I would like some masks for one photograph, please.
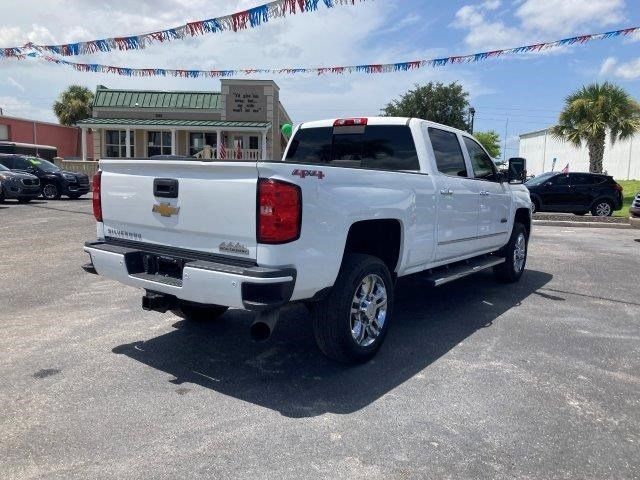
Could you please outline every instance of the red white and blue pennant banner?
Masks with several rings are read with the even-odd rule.
[[[302,68],[256,68],[209,70],[179,69],[149,68],[135,68],[97,64],[77,63],[54,57],[34,53],[17,57],[23,59],[29,57],[39,58],[52,63],[68,66],[77,71],[114,74],[132,77],[172,77],[195,78],[230,77],[257,75],[329,74],[362,73],[384,73],[413,70],[430,67],[440,67],[450,64],[474,63],[489,59],[513,55],[541,52],[556,48],[575,45],[583,45],[591,41],[602,40],[634,34],[640,32],[640,27],[632,27],[624,29],[601,33],[577,36],[551,42],[536,44],[459,56],[455,56],[424,60],[383,64],[369,64],[345,66]]]
[[[353,5],[366,0],[276,0],[247,10],[220,17],[191,22],[177,27],[136,35],[92,40],[80,42],[56,45],[41,45],[29,43],[21,47],[0,47],[0,57],[21,57],[36,52],[66,56],[82,55],[115,50],[134,50],[143,49],[152,44],[168,42],[179,39],[212,33],[227,31],[237,31],[256,27],[273,19],[301,13],[317,11],[319,4],[323,4],[328,8],[332,8],[337,5]]]

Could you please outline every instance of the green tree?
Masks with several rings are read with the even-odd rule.
[[[472,135],[484,146],[484,147],[492,158],[497,159],[500,155],[501,151],[500,144],[500,137],[498,133],[494,130],[490,130],[485,132],[477,132]]]
[[[445,85],[440,82],[436,83],[431,82],[422,86],[416,84],[413,89],[400,96],[400,98],[393,100],[382,109],[382,116],[415,117],[436,122],[453,127],[466,130],[468,126],[466,119],[469,105],[468,100],[468,93],[456,82]]]
[[[623,140],[629,138],[640,129],[640,106],[624,89],[609,82],[600,84],[596,83],[585,86],[569,95],[566,99],[564,108],[560,114],[558,124],[551,129],[552,135],[569,142],[578,147],[586,143],[589,153],[589,172],[601,174],[606,135],[609,131],[611,145],[618,140]]]
[[[53,109],[60,123],[64,125],[74,125],[78,121],[92,116],[92,105],[94,97],[93,92],[85,87],[77,85],[72,85],[62,92],[54,104]]]

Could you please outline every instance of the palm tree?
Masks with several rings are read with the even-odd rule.
[[[609,132],[612,146],[616,140],[623,140],[629,138],[640,129],[640,106],[624,89],[609,82],[601,84],[596,83],[585,86],[566,97],[564,108],[560,114],[558,124],[551,129],[552,135],[567,141],[579,148],[585,142],[589,152],[589,171],[593,173],[602,173],[602,163],[605,145],[606,132]]]
[[[78,121],[92,116],[92,105],[94,96],[91,90],[79,85],[71,85],[64,91],[60,95],[58,99],[53,106],[54,113],[58,118],[59,122],[64,125],[74,125]]]

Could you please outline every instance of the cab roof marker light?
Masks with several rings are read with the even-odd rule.
[[[358,117],[360,118],[354,118],[336,119],[334,122],[333,126],[354,126],[367,125],[368,121],[368,118],[362,117]]]

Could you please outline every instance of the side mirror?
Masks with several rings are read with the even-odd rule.
[[[509,183],[524,183],[526,179],[526,159],[521,157],[513,157],[508,160],[508,173],[507,178]]]

